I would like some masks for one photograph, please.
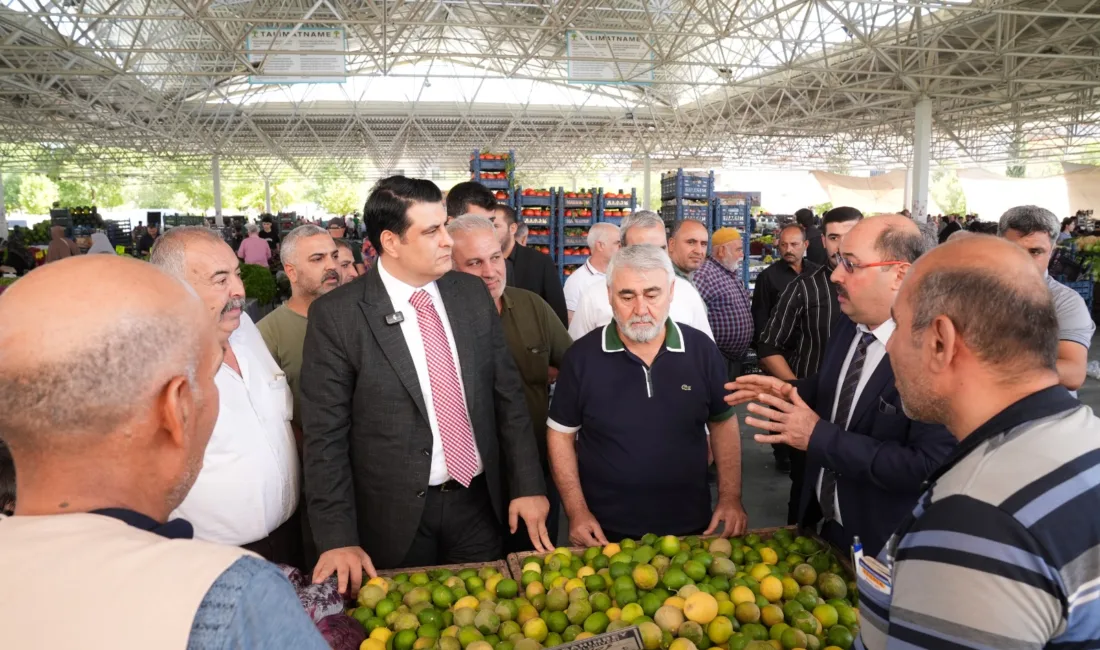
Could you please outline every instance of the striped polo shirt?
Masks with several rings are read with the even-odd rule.
[[[859,584],[862,627],[858,648],[1012,649],[1100,648],[1100,420],[1059,385],[1039,391],[1011,405],[967,437],[930,479],[913,513],[901,525],[877,559],[891,569],[892,592],[889,596],[861,578]]]

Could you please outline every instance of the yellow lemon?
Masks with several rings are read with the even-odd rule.
[[[569,579],[565,584],[564,590],[568,593],[576,589],[581,588],[585,588],[584,581],[579,577],[577,578]]]
[[[610,621],[620,620],[621,616],[621,609],[616,607],[610,607],[605,613]]]
[[[734,604],[737,605],[744,603],[750,603],[755,602],[756,595],[748,587],[742,586],[736,586],[731,593],[731,598]]]
[[[750,571],[750,574],[753,579],[760,581],[766,577],[771,575],[771,568],[766,564],[760,563],[753,566]]]
[[[770,602],[776,602],[782,599],[784,595],[784,586],[781,580],[772,575],[769,575],[760,581],[760,594]]]
[[[453,608],[454,611],[464,608],[470,608],[476,610],[481,602],[474,596],[464,596],[454,603]]]
[[[361,643],[358,650],[385,650],[386,646],[385,643],[373,638],[368,638]]]
[[[369,638],[385,643],[393,633],[388,628],[382,627],[378,627],[373,630],[370,635]]]
[[[595,569],[589,566],[584,566],[579,570],[577,572],[577,578],[582,580],[587,577],[595,574]]]
[[[718,614],[718,601],[711,595],[704,592],[699,592],[691,595],[685,602],[684,609],[685,616],[690,620],[705,626],[715,619]]]
[[[619,544],[615,543],[611,543],[603,548],[602,554],[609,558],[621,552],[621,548]]]
[[[768,565],[774,565],[778,563],[778,557],[776,551],[768,546],[760,549],[759,553],[763,562]]]
[[[376,577],[369,580],[366,584],[371,585],[377,586],[382,589],[384,594],[388,594],[389,588],[390,588],[389,583],[385,578],[381,577]]]
[[[664,601],[663,605],[673,606],[682,611],[685,605],[685,600],[678,596],[672,596]]]
[[[541,574],[542,572],[542,565],[535,562],[531,562],[524,565],[523,568],[522,573],[525,573],[529,571],[534,571]]]

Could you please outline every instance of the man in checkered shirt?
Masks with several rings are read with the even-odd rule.
[[[743,358],[753,338],[753,322],[750,307],[750,297],[739,271],[743,256],[741,235],[735,228],[725,227],[714,232],[711,239],[711,250],[692,280],[707,307],[708,318],[716,344],[726,359],[730,380],[740,375]]]

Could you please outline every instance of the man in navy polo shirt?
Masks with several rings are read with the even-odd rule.
[[[564,356],[548,421],[547,441],[552,473],[569,519],[571,542],[590,546],[651,533],[666,535],[711,534],[723,523],[723,536],[742,533],[748,521],[741,504],[740,440],[736,417],[724,401],[726,364],[714,342],[702,332],[668,318],[675,275],[668,254],[654,245],[640,245],[621,249],[610,262],[606,278],[615,321],[580,338]],[[712,514],[708,484],[708,427],[718,472],[719,500]]]

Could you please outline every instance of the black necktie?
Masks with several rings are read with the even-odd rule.
[[[866,358],[869,345],[876,339],[872,333],[862,333],[840,388],[839,396],[833,422],[842,428],[846,428]],[[820,503],[823,519],[827,521],[835,519],[835,498],[837,483],[835,473],[828,469],[824,469],[820,494]]]

